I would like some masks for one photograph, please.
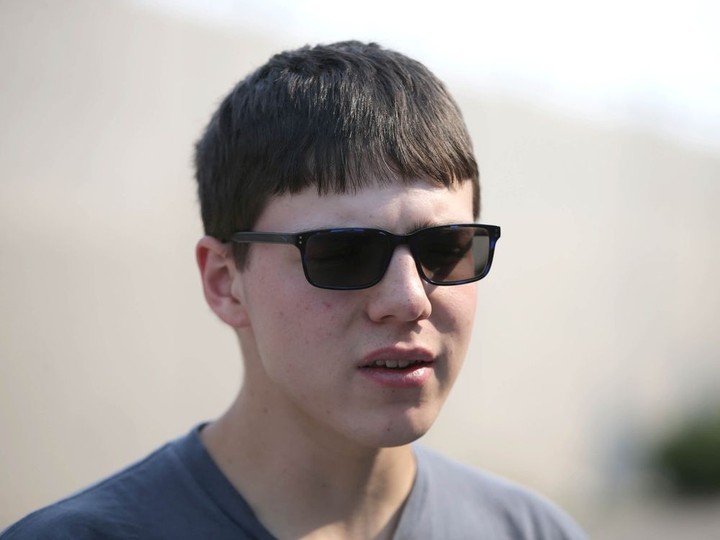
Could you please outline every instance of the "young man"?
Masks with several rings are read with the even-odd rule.
[[[281,53],[239,83],[223,101],[197,146],[196,165],[205,236],[197,244],[197,258],[207,303],[238,335],[244,363],[244,382],[235,402],[222,417],[163,447],[143,461],[74,496],[29,516],[6,532],[1,538],[150,538],[187,539],[290,538],[416,539],[420,538],[559,539],[584,537],[575,524],[557,509],[519,487],[455,463],[413,443],[431,427],[458,374],[469,342],[476,303],[476,282],[488,274],[500,228],[474,223],[479,213],[478,169],[460,112],[442,84],[422,64],[376,45],[347,42]]]

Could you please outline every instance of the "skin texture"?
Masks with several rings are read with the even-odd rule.
[[[415,465],[409,443],[423,435],[434,422],[461,367],[469,343],[476,302],[475,284],[441,287],[422,282],[407,246],[397,248],[382,282],[371,288],[357,291],[322,290],[307,283],[302,270],[299,250],[293,245],[253,244],[247,269],[237,272],[227,246],[207,236],[198,243],[197,254],[207,302],[219,317],[238,332],[246,374],[238,398],[224,416],[203,430],[203,440],[221,469],[246,498],[268,530],[281,537],[390,537],[414,477]],[[465,182],[452,189],[419,181],[408,186],[400,183],[366,188],[354,194],[331,194],[320,197],[313,189],[272,199],[253,228],[258,231],[291,232],[334,227],[372,227],[403,234],[431,225],[473,222],[471,183]],[[384,372],[365,367],[374,360],[423,359],[423,368],[413,371],[414,381],[388,384]],[[281,474],[282,482],[267,481]]]

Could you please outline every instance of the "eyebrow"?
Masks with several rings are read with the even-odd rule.
[[[466,221],[440,221],[440,222],[425,218],[424,219],[420,219],[414,222],[412,227],[408,230],[406,234],[411,234],[425,228],[447,225],[451,225],[463,223],[469,223]]]

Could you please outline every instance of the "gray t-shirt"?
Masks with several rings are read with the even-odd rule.
[[[202,444],[198,426],[187,435],[162,447],[143,460],[78,493],[29,515],[0,534],[0,540],[90,540],[105,539],[180,540],[191,539],[236,540],[240,539],[271,540],[275,539],[256,518],[251,508],[218,468]],[[395,536],[395,540],[440,539],[488,539],[493,540],[546,539],[550,540],[583,539],[585,535],[570,518],[541,498],[516,485],[451,461],[417,444],[414,449],[418,464],[416,480],[401,517]]]

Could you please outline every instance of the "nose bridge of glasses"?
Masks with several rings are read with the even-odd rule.
[[[393,260],[397,259],[397,254],[405,252],[413,259],[413,265],[417,271],[419,278],[426,280],[418,254],[411,241],[414,235],[399,235],[386,232],[388,241],[388,248],[384,272],[384,275],[393,263]]]

